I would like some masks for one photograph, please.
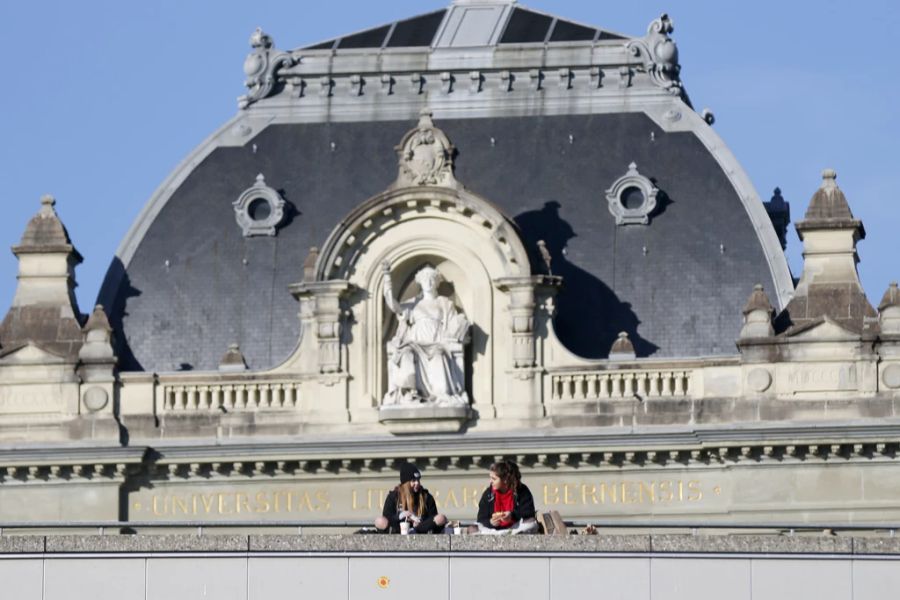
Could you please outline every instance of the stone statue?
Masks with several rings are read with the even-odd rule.
[[[421,292],[414,300],[400,304],[393,295],[389,264],[386,260],[383,264],[385,302],[398,319],[397,334],[387,343],[388,365],[388,389],[382,405],[434,404],[440,406],[468,406],[468,399],[464,385],[463,345],[470,326],[464,315],[459,312],[449,298],[436,294],[439,274],[432,266],[425,266],[416,273],[415,278]]]

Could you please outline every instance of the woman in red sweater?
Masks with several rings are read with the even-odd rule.
[[[518,467],[513,461],[501,461],[491,465],[489,474],[490,484],[481,497],[477,518],[479,531],[483,533],[492,533],[509,532],[513,534],[531,532],[537,529],[533,496],[527,486],[521,483],[521,475]]]

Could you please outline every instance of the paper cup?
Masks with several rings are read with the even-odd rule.
[[[400,533],[403,535],[408,535],[410,526],[408,522],[404,521],[400,523]]]

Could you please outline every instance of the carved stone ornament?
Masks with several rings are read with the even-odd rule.
[[[636,163],[632,162],[629,166],[626,174],[616,180],[606,192],[606,196],[610,213],[615,217],[617,225],[641,224],[645,225],[649,224],[649,216],[655,208],[657,195],[659,191],[649,179],[638,172]]]
[[[266,184],[263,174],[258,174],[255,183],[243,192],[233,204],[237,224],[241,227],[244,237],[248,237],[264,235],[272,236],[276,235],[277,228],[284,218],[284,210],[285,202],[277,191]]]
[[[445,134],[433,124],[431,110],[422,109],[417,127],[406,134],[396,148],[399,161],[399,175],[394,187],[433,186],[458,187],[453,174],[453,158],[454,148]]]
[[[632,54],[643,62],[644,67],[654,84],[669,91],[672,95],[680,95],[682,88],[682,84],[679,78],[680,67],[678,63],[678,52],[676,44],[668,35],[675,29],[668,15],[664,13],[649,25],[647,34],[642,38],[629,41],[626,46]]]
[[[276,73],[280,68],[293,66],[296,61],[290,53],[276,50],[271,37],[258,27],[251,36],[249,40],[252,50],[245,60],[243,67],[246,76],[245,85],[249,90],[248,94],[241,96],[238,100],[239,108],[245,109],[255,102],[267,97],[273,92],[276,81]]]

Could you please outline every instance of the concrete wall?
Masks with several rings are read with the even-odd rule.
[[[2,597],[20,600],[176,600],[187,599],[246,600],[313,597],[330,599],[409,598],[436,600],[468,600],[506,598],[521,600],[588,598],[643,600],[766,599],[864,600],[889,598],[900,585],[900,556],[896,539],[851,541],[816,537],[806,541],[768,536],[741,536],[726,542],[700,536],[657,536],[659,549],[671,548],[673,552],[631,552],[652,536],[625,536],[600,540],[533,538],[524,542],[480,538],[452,549],[446,535],[413,543],[395,536],[324,536],[311,542],[270,536],[211,536],[205,540],[191,536],[152,536],[156,540],[60,537],[26,538],[0,543],[0,580],[4,581]],[[319,547],[316,553],[276,549]],[[620,552],[587,550],[618,547]],[[675,552],[680,546],[694,551]],[[235,551],[242,544],[250,551]],[[142,546],[153,551],[135,551]],[[706,546],[710,552],[696,552]]]
[[[413,598],[472,600],[483,598],[516,598],[520,600],[591,598],[634,600],[659,600],[750,599],[883,600],[900,586],[900,560],[889,559],[725,558],[715,556],[678,558],[591,556],[587,557],[381,556],[351,557],[148,557],[126,558],[75,557],[13,559],[0,561],[0,577],[4,582],[4,596],[21,600],[172,600],[211,598],[218,600],[252,600],[313,597],[330,599]]]

